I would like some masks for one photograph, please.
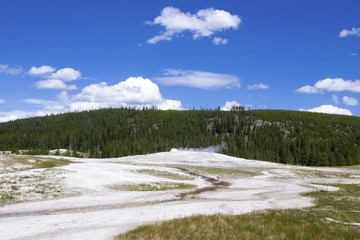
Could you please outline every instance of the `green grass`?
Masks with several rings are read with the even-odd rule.
[[[326,178],[350,178],[350,174],[349,173],[345,173],[328,171],[310,170],[293,170],[294,173],[299,176],[303,177],[307,177]]]
[[[354,222],[359,222],[359,217],[360,203],[359,199],[360,193],[360,186],[356,185],[334,185],[342,189],[337,192],[328,192],[322,191],[304,194],[316,198],[316,207],[300,210],[269,210],[234,216],[223,215],[201,216],[196,216],[168,221],[156,224],[139,227],[127,233],[115,237],[116,240],[135,239],[190,239],[194,240],[207,239],[257,239],[261,240],[270,239],[293,239],[297,240],[310,239],[321,240],[326,239],[343,240],[360,240],[360,228],[339,223],[331,222],[325,219],[329,217],[339,221]]]
[[[2,206],[6,204],[10,203],[14,200],[14,196],[12,195],[15,195],[11,192],[0,192],[0,206]]]
[[[34,168],[51,168],[55,167],[68,165],[70,162],[70,161],[63,159],[42,159],[40,160],[36,160],[35,164],[31,167]]]
[[[193,177],[181,174],[169,172],[167,171],[162,171],[150,169],[143,169],[135,171],[138,173],[150,175],[155,176],[172,179],[175,180],[194,180],[195,178]]]
[[[156,191],[173,190],[188,189],[192,189],[196,187],[196,185],[182,183],[162,182],[158,182],[154,183],[150,183],[146,184],[147,183],[135,184],[131,184],[113,185],[109,186],[110,189],[122,191]]]

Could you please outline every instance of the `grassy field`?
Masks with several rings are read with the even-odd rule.
[[[356,223],[360,222],[360,185],[338,185],[332,185],[342,189],[336,192],[321,191],[304,194],[315,198],[316,207],[299,210],[269,210],[234,216],[224,215],[200,216],[178,219],[157,224],[139,227],[127,233],[115,237],[116,240],[135,239],[190,239],[194,240],[201,239],[291,239],[299,240],[308,239],[319,239],[356,240],[360,239],[360,226],[354,226],[342,223],[338,223],[330,221],[326,218],[331,218],[338,221]]]

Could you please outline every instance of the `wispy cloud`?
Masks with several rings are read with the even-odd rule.
[[[171,86],[183,86],[204,89],[227,88],[232,88],[234,87],[239,88],[241,87],[239,78],[236,76],[227,74],[208,72],[189,70],[166,69],[163,77],[157,77],[153,79],[160,84]]]
[[[214,37],[212,41],[213,44],[218,45],[224,45],[228,43],[228,39],[219,37]]]
[[[249,90],[253,90],[264,89],[268,89],[269,87],[268,85],[261,83],[258,84],[250,85],[247,86],[248,91]]]
[[[237,29],[241,21],[240,17],[236,15],[233,15],[228,12],[223,10],[219,10],[211,8],[203,9],[199,10],[196,14],[186,13],[182,12],[180,9],[172,7],[165,7],[162,11],[160,16],[158,16],[152,21],[145,22],[150,25],[159,25],[164,27],[165,31],[154,37],[149,39],[147,42],[151,44],[155,44],[160,41],[165,40],[169,41],[173,39],[173,37],[181,33],[186,31],[190,31],[193,35],[193,39],[197,39],[203,37],[208,37],[212,36],[215,32],[230,29]],[[220,42],[219,39],[214,41],[216,42],[224,44],[228,41],[223,39]]]
[[[332,96],[332,100],[335,104],[339,104],[339,98],[337,96],[333,94]]]
[[[355,27],[351,28],[350,30],[344,29],[339,33],[339,37],[343,38],[349,36],[358,36],[359,38],[360,34],[360,28],[353,28]]]
[[[0,64],[0,73],[3,73],[13,75],[17,75],[21,73],[22,72],[22,68],[21,67],[15,68],[10,67],[6,64]]]

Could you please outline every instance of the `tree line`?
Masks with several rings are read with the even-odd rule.
[[[201,148],[218,145],[225,143],[227,147],[221,150],[222,153],[233,156],[275,162],[313,166],[338,166],[360,164],[360,118],[354,117],[294,111],[274,110],[246,110],[241,107],[235,107],[232,111],[206,110],[163,111],[151,109],[138,110],[126,108],[107,109],[70,113],[17,120],[0,124],[0,151],[16,151],[26,149],[32,154],[45,154],[51,149],[59,149],[64,148],[76,156],[84,152],[88,157],[101,158],[108,158],[168,151],[172,148]]]

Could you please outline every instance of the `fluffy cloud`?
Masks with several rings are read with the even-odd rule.
[[[71,96],[65,91],[63,91],[56,96],[56,101],[52,101],[37,99],[25,99],[24,103],[40,105],[41,109],[37,111],[31,112],[18,111],[10,112],[0,112],[0,122],[35,116],[41,116],[72,111],[94,110],[95,109],[117,107],[124,107],[141,108],[145,107],[149,108],[154,107],[161,110],[166,110],[170,109],[179,110],[183,109],[181,106],[181,101],[168,99],[164,99],[161,94],[157,85],[150,80],[139,77],[136,78],[132,77],[126,80],[113,85],[109,85],[105,82],[97,84],[93,84],[83,88],[79,94]]]
[[[4,73],[12,75],[17,75],[21,73],[22,72],[22,68],[21,67],[17,68],[12,68],[10,67],[6,64],[0,64],[0,73]]]
[[[175,86],[175,85],[191,87],[203,89],[222,88],[230,88],[235,87],[239,88],[241,86],[239,78],[233,75],[217,73],[197,71],[191,70],[185,70],[167,69],[165,72],[163,77],[158,77],[154,79],[161,84],[171,86]]]
[[[196,14],[186,13],[180,11],[180,9],[172,7],[167,7],[162,10],[161,15],[155,18],[154,21],[148,21],[145,23],[153,25],[157,24],[163,26],[166,30],[162,33],[146,41],[151,44],[155,44],[162,40],[172,40],[173,36],[181,33],[185,31],[189,31],[193,33],[193,38],[195,39],[203,37],[209,37],[215,33],[213,32],[221,31],[232,28],[236,30],[242,20],[236,15],[232,15],[228,12],[211,8],[199,10]]]
[[[349,110],[341,108],[335,107],[337,106],[329,105],[322,105],[322,106],[311,109],[306,110],[304,109],[300,109],[303,111],[315,112],[322,113],[332,114],[347,115],[352,115],[352,112]]]
[[[357,99],[356,99],[352,97],[344,96],[343,98],[343,102],[345,105],[352,106],[357,106],[358,104],[358,103]]]
[[[264,89],[268,89],[269,87],[269,86],[262,83],[258,83],[260,84],[248,85],[247,88],[249,90],[253,90]]]
[[[342,30],[339,34],[339,37],[343,38],[344,37],[350,36],[354,35],[352,36],[358,36],[359,38],[360,34],[360,28],[354,28],[354,26],[351,30],[347,30],[347,29]]]
[[[1,99],[0,100],[0,104],[4,104],[5,102],[5,100]]]
[[[296,92],[303,93],[323,93],[324,91],[331,92],[336,92],[347,91],[360,93],[360,80],[350,81],[352,80],[345,80],[341,78],[326,78],[326,79],[316,82],[314,86],[305,86],[300,88],[296,90]]]
[[[44,65],[40,67],[34,67],[36,66],[31,67],[31,68],[28,72],[28,74],[34,76],[45,75],[51,73],[55,71],[55,68],[54,68],[50,66],[46,66]]]
[[[163,99],[160,93],[158,86],[150,80],[139,77],[135,78],[130,76],[127,80],[111,86],[108,86],[105,82],[98,84],[93,84],[84,88],[80,93],[71,98],[72,102],[70,106],[70,111],[79,111],[87,109],[94,109],[112,107],[135,107],[133,108],[149,107],[149,108],[154,106],[160,109],[181,109],[181,102],[179,101]]]
[[[62,89],[73,90],[78,88],[74,85],[66,85],[64,82],[64,81],[57,79],[50,79],[46,80],[41,80],[35,83],[34,85],[39,89]]]
[[[74,68],[64,68],[60,69],[51,75],[50,78],[63,80],[64,81],[71,81],[76,80],[80,78],[81,78],[81,73],[77,70],[72,69]]]
[[[41,80],[35,83],[34,85],[39,89],[59,89],[72,90],[77,89],[76,85],[68,85],[64,82],[68,82],[76,80],[81,78],[81,72],[72,68],[64,68],[60,69],[55,72],[56,69],[50,66],[46,66],[44,65],[40,67],[36,67],[34,66],[29,69],[28,74],[34,77],[39,77],[46,78],[46,80]]]
[[[228,43],[228,39],[225,38],[225,39],[218,37],[214,37],[212,41],[214,43],[212,44],[219,45],[224,45]]]
[[[234,101],[226,101],[225,105],[222,107],[221,108],[222,111],[230,111],[233,107],[240,106],[241,106],[238,102]]]

